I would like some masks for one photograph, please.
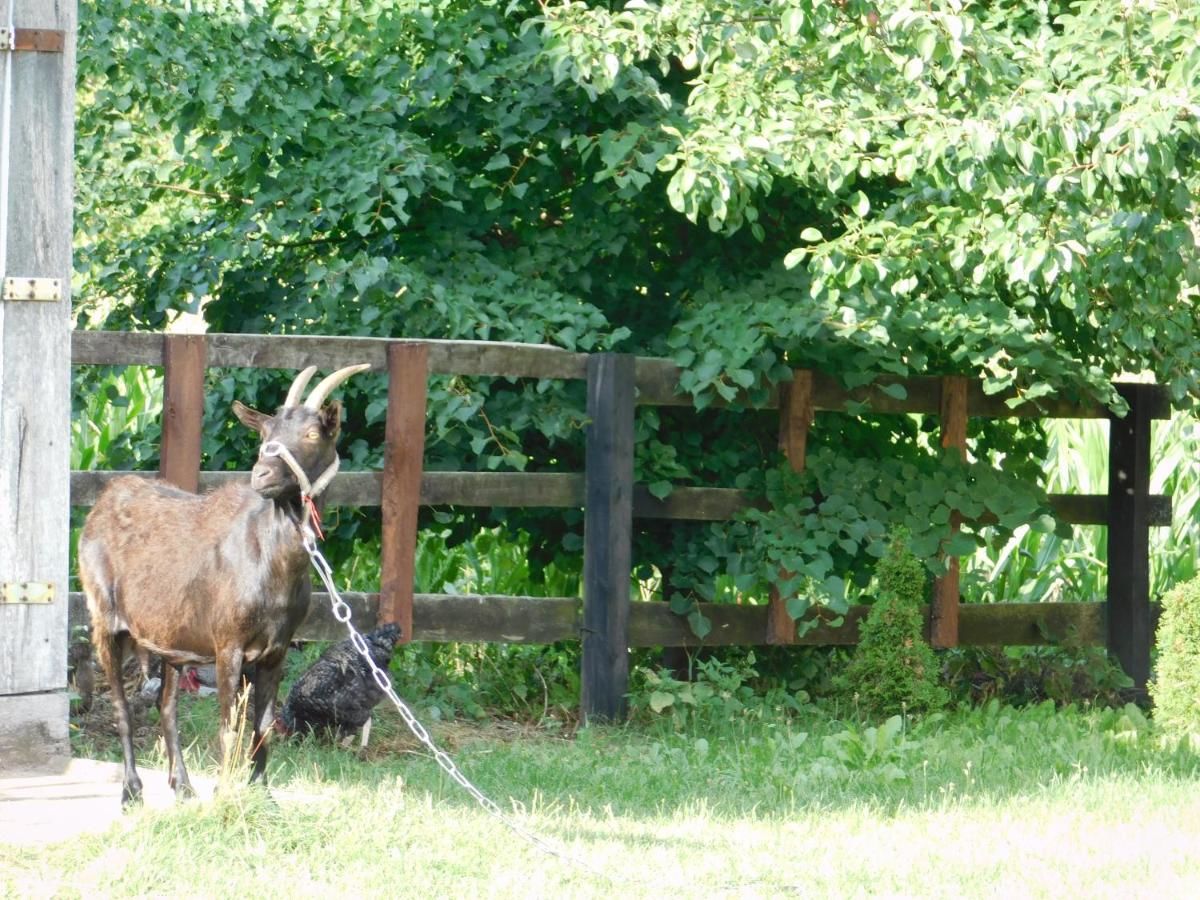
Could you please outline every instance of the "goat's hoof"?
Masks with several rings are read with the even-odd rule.
[[[141,805],[143,800],[142,795],[142,786],[140,783],[132,784],[127,782],[123,786],[121,798],[121,803],[122,809],[127,809]]]
[[[174,789],[175,798],[177,802],[184,802],[196,799],[197,793],[189,781],[184,781],[172,786]]]

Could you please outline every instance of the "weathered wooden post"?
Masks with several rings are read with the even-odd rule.
[[[1151,447],[1151,422],[1154,415],[1155,385],[1121,384],[1117,388],[1130,407],[1124,418],[1110,416],[1107,549],[1107,646],[1141,693],[1145,691],[1150,672],[1151,622],[1149,600],[1149,550]]]
[[[780,412],[779,445],[793,471],[799,473],[805,469],[808,432],[814,417],[813,388],[813,373],[809,370],[794,370],[792,382],[781,385],[779,406]],[[796,623],[788,612],[785,599],[773,585],[770,590],[768,603],[766,643],[774,645],[794,644],[796,640],[797,628]]]
[[[397,342],[388,345],[388,401],[385,428],[385,454],[382,490],[381,586],[378,619],[380,623],[394,622],[400,625],[404,644],[413,639],[413,608],[415,557],[423,463],[428,377],[428,344]]]
[[[14,14],[11,0],[0,6],[0,510],[0,770],[54,764],[69,757],[67,693],[70,367],[70,285],[71,269],[75,4],[46,0],[23,0]]]
[[[946,572],[935,580],[930,619],[930,641],[932,646],[939,648],[957,647],[959,640],[960,569],[958,556],[946,558]],[[957,449],[962,457],[966,457],[967,405],[967,379],[962,376],[947,376],[942,379],[941,392],[941,447]],[[957,532],[961,522],[958,513],[952,513],[951,532]]]
[[[160,477],[187,491],[198,493],[202,446],[205,377],[207,354],[206,337],[201,334],[165,334],[163,338],[164,360],[164,406],[160,455]]]
[[[590,356],[587,363],[587,411],[589,419],[586,441],[585,511],[581,708],[585,721],[619,721],[626,716],[627,702],[632,522],[635,359],[632,355],[604,353]]]

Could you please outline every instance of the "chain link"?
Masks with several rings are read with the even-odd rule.
[[[583,861],[570,856],[530,831],[508,815],[468,779],[445,752],[439,748],[408,706],[398,696],[387,673],[374,662],[364,637],[351,622],[352,609],[341,596],[334,583],[332,569],[318,548],[314,532],[306,523],[302,530],[303,545],[317,573],[328,592],[334,617],[345,625],[355,648],[367,663],[377,684],[393,704],[408,728],[432,755],[437,764],[485,810],[514,832],[544,852],[577,866],[585,868],[597,875],[611,881],[619,880],[611,874],[598,869]]]

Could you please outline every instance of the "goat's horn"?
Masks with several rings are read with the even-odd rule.
[[[295,407],[300,401],[304,390],[317,370],[317,366],[310,366],[301,371],[296,377],[290,388],[284,404],[285,408]]]
[[[370,368],[370,364],[359,364],[342,368],[327,376],[315,387],[304,403],[305,407],[314,410],[319,410],[322,404],[331,392],[352,375]]]

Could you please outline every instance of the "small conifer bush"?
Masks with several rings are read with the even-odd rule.
[[[845,690],[856,696],[859,707],[872,716],[889,716],[904,712],[920,714],[943,708],[948,702],[948,691],[941,685],[939,666],[932,649],[925,640],[921,607],[925,600],[929,581],[925,565],[909,551],[905,532],[894,533],[887,552],[877,565],[875,576],[879,590],[878,598],[860,627],[860,640],[844,679]]]
[[[1156,675],[1149,687],[1154,706],[1154,719],[1166,733],[1175,735],[1200,734],[1200,577],[1176,586],[1164,596],[1156,637],[1157,651]]]

